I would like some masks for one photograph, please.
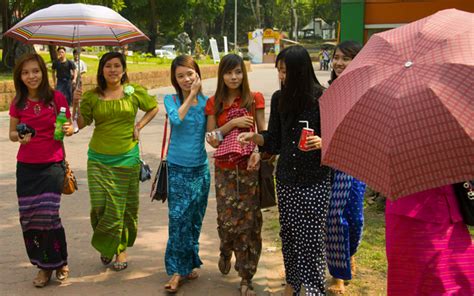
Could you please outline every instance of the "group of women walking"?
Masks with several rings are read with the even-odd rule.
[[[277,55],[276,66],[281,87],[272,96],[268,129],[265,123],[265,103],[263,95],[250,89],[246,68],[241,57],[231,54],[224,56],[219,65],[216,92],[210,99],[202,94],[200,66],[188,55],[178,56],[171,64],[171,80],[176,92],[163,98],[171,129],[167,160],[169,164],[169,228],[169,236],[165,256],[166,273],[171,277],[163,289],[172,293],[177,292],[182,281],[196,279],[200,276],[196,271],[202,264],[199,254],[199,238],[208,200],[210,185],[209,162],[205,148],[205,141],[215,148],[215,181],[217,212],[217,229],[220,241],[218,267],[222,274],[228,274],[232,268],[231,259],[235,255],[235,268],[240,278],[240,292],[242,296],[256,295],[252,281],[257,270],[262,248],[262,215],[259,204],[258,173],[261,152],[279,156],[276,172],[276,187],[281,228],[280,232],[286,277],[285,296],[298,295],[303,287],[307,295],[325,295],[326,264],[333,279],[327,290],[339,294],[344,294],[344,282],[353,278],[355,271],[355,254],[362,235],[364,184],[351,176],[321,165],[321,124],[318,100],[325,90],[316,77],[309,53],[302,46],[290,46]],[[91,205],[90,218],[93,231],[91,243],[98,252],[100,261],[118,271],[128,268],[127,249],[133,245],[137,236],[140,156],[139,146],[140,132],[158,112],[156,99],[141,86],[129,83],[125,59],[121,53],[111,52],[102,56],[99,63],[96,88],[85,93],[75,90],[73,103],[81,108],[77,120],[79,129],[94,123],[94,131],[88,148],[87,175]],[[64,171],[64,147],[52,137],[58,108],[67,106],[66,98],[48,85],[46,65],[39,55],[29,53],[17,63],[14,73],[16,96],[10,108],[10,139],[21,143],[17,159],[17,188],[21,227],[30,262],[41,269],[33,282],[36,287],[47,285],[54,270],[59,281],[68,278],[66,235],[59,216],[59,209]],[[467,259],[460,263],[459,252],[474,255],[474,248],[465,236],[467,230],[454,213],[452,221],[444,221],[444,228],[429,227],[433,231],[449,231],[456,239],[456,259],[445,259],[459,268],[449,273],[440,267],[444,278],[430,277],[429,288],[466,295],[474,290],[472,281],[438,284],[467,272]],[[403,270],[391,253],[410,247],[408,241],[416,238],[415,233],[403,240],[393,239],[398,228],[391,222],[402,223],[408,233],[414,223],[402,222],[403,206],[389,205],[387,209],[387,253],[389,260],[389,295],[402,295]],[[343,42],[334,50],[331,82],[338,78],[362,47],[354,42]],[[314,134],[307,136],[304,148],[298,145],[303,127],[314,129]],[[409,286],[403,295],[428,295],[424,285],[411,278],[420,293],[410,294]],[[242,145],[244,152],[237,156],[224,153],[233,145]],[[15,127],[20,123],[27,123],[35,132],[19,133]],[[61,128],[68,137],[74,133],[70,120]],[[420,269],[430,264],[425,260],[416,266]],[[136,119],[138,109],[145,112],[141,119]],[[419,259],[413,254],[408,265]],[[449,199],[451,212],[453,200]]]

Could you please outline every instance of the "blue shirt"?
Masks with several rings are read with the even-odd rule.
[[[164,103],[171,125],[171,138],[167,158],[168,162],[174,164],[186,167],[196,167],[207,163],[207,155],[204,144],[206,128],[206,117],[204,110],[208,98],[200,94],[198,97],[198,104],[190,107],[186,115],[182,121],[179,117],[178,109],[181,105],[178,95],[166,95],[164,98]]]

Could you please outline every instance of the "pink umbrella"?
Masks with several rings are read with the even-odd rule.
[[[322,117],[323,163],[361,179],[374,189],[392,199],[423,190],[474,178],[474,14],[454,9],[448,9],[396,29],[374,35],[339,78],[333,83],[320,100]]]

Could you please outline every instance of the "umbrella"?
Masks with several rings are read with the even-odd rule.
[[[343,171],[366,182],[370,186],[393,200],[411,193],[474,178],[474,14],[454,9],[448,9],[396,29],[373,35],[363,49],[320,99],[323,146],[323,163]]]
[[[61,45],[71,47],[78,47],[79,57],[80,60],[80,46],[92,46],[96,45],[105,46],[122,46],[129,43],[142,40],[148,40],[150,39],[135,26],[116,12],[107,7],[97,5],[77,4],[56,4],[44,9],[39,10],[29,15],[6,32],[4,35],[18,40],[24,43],[29,44]],[[77,117],[76,109],[74,106],[73,111],[73,119]],[[80,72],[79,72],[77,84],[80,85]],[[78,129],[76,126],[75,130],[77,133]]]
[[[148,40],[150,39],[135,26],[116,12],[109,8],[103,6],[82,4],[56,4],[44,9],[39,10],[29,15],[6,32],[5,35],[16,39],[24,43],[31,44],[61,45],[71,47],[100,45],[107,46],[122,46],[129,43],[142,40]]]

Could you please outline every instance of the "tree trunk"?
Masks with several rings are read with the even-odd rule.
[[[149,35],[150,39],[148,47],[148,52],[154,55],[155,56],[156,43],[157,35],[157,28],[156,7],[156,2],[155,0],[151,0],[149,1],[150,5],[150,10],[151,15],[149,31]]]
[[[53,62],[57,60],[58,59],[56,47],[55,45],[48,45],[48,48],[50,56],[51,62]]]
[[[256,0],[255,10],[257,22],[257,27],[260,28],[262,27],[262,23],[261,19],[262,21],[260,10],[260,0]]]

